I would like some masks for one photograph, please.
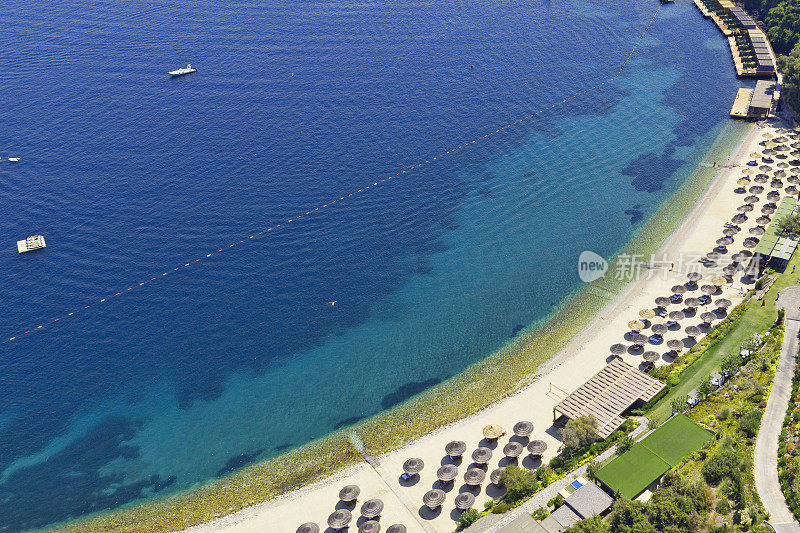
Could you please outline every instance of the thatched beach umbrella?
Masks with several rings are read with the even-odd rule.
[[[701,314],[701,321],[702,319],[704,324],[709,324],[715,320],[717,319],[716,314],[715,314],[711,312],[705,312]]]
[[[466,492],[462,492],[456,496],[454,501],[456,508],[463,511],[471,508],[475,501],[475,497],[472,493]]]
[[[303,524],[297,528],[296,533],[320,533],[320,528],[316,523],[308,522]]]
[[[753,211],[754,208],[752,204],[745,204],[738,207],[737,210],[740,213],[745,213]]]
[[[352,515],[350,511],[346,509],[338,509],[329,515],[327,522],[330,527],[335,530],[341,529],[345,527],[349,524],[352,519]]]
[[[374,518],[379,516],[383,510],[384,506],[382,500],[375,498],[367,501],[361,506],[361,515],[368,519]]]
[[[517,458],[523,452],[524,448],[519,442],[513,441],[505,445],[503,449],[503,453],[505,457],[510,458]]]
[[[794,195],[798,194],[798,187],[794,185],[791,185],[785,189],[785,192],[790,195]]]
[[[721,256],[722,255],[718,252],[713,251],[707,254],[706,253],[706,258],[711,261],[717,261]]]
[[[470,468],[464,475],[464,480],[466,485],[471,486],[478,486],[484,481],[486,473],[482,469],[478,468]]]
[[[768,176],[764,174],[759,174],[752,180],[756,183],[766,183],[768,180]]]
[[[738,233],[738,232],[739,231],[732,227],[728,227],[723,229],[723,235],[727,237],[731,237]]]
[[[664,324],[658,323],[660,324],[654,324],[651,328],[652,333],[655,335],[661,336],[665,334],[668,330],[667,326]]]
[[[445,453],[450,457],[454,459],[463,455],[467,447],[465,442],[461,441],[452,441],[445,446]]]
[[[451,464],[447,464],[440,467],[437,471],[437,479],[443,483],[451,482],[458,474],[458,470],[456,466]]]
[[[741,171],[742,173],[747,175],[755,173],[753,172],[755,171],[751,168],[743,168]]]
[[[547,449],[547,443],[542,440],[533,440],[528,444],[527,449],[528,453],[534,456],[541,456]]]
[[[685,286],[683,285],[675,285],[670,289],[673,294],[678,295],[683,295],[687,290]]]
[[[677,310],[669,313],[669,318],[674,321],[679,321],[684,319],[685,315],[683,311]]]
[[[659,360],[661,355],[654,351],[647,351],[643,353],[643,358],[646,362],[653,363]]]
[[[731,219],[731,221],[735,224],[740,224],[746,221],[747,220],[747,216],[743,214],[739,213],[741,214],[734,215]]]
[[[750,238],[745,239],[745,241],[741,244],[747,248],[755,248],[757,245],[759,241],[760,240],[754,237],[750,237]]]
[[[480,447],[473,451],[472,455],[472,459],[474,463],[479,464],[486,464],[491,459],[492,455],[492,450],[488,448],[484,447]]]
[[[484,437],[489,440],[494,440],[500,437],[504,434],[501,426],[495,424],[491,424],[484,427],[483,432]]]
[[[711,279],[713,284],[719,286],[723,286],[728,283],[727,279],[726,279],[722,276],[716,276]]]
[[[741,186],[745,186],[750,183],[750,179],[748,178],[741,178],[736,181],[737,185]]]
[[[768,193],[766,197],[768,201],[773,202],[774,202],[780,199],[780,193],[777,191],[770,191],[772,192]]]
[[[750,195],[746,197],[745,196],[744,201],[748,204],[753,204],[758,202],[760,198],[756,195]]]
[[[662,297],[657,297],[655,300],[656,305],[659,307],[664,308],[668,306],[671,302],[670,302],[669,298],[661,296]]]
[[[393,524],[386,529],[386,533],[407,533],[407,527],[401,524]]]
[[[531,434],[534,428],[533,423],[529,421],[521,421],[516,423],[513,427],[513,431],[515,435],[521,437],[525,437]]]
[[[423,497],[423,503],[431,509],[434,509],[440,506],[444,503],[446,496],[445,492],[440,489],[433,489],[426,492]]]
[[[675,339],[673,339],[667,342],[667,346],[672,350],[676,352],[680,352],[684,347],[683,343],[679,340]]]
[[[770,222],[771,218],[767,216],[762,215],[756,219],[756,223],[760,225],[764,225]]]
[[[638,331],[644,328],[646,326],[645,325],[642,321],[638,320],[631,320],[628,324],[628,328],[632,331]]]
[[[648,339],[648,336],[640,333],[638,333],[632,336],[632,342],[636,345],[641,346],[647,343]]]
[[[696,282],[702,279],[702,277],[703,277],[701,273],[696,271],[692,271],[687,274],[687,279],[691,282]]]
[[[736,266],[732,265],[728,265],[722,269],[724,275],[731,276],[738,270]]]
[[[767,172],[773,169],[768,165],[764,164],[763,164],[757,168],[760,168],[758,169],[764,172]]]
[[[763,134],[762,133],[762,137],[766,139],[770,139],[774,136],[771,133],[767,132]]]
[[[490,481],[497,486],[501,486],[501,476],[502,472],[506,469],[501,467],[496,469],[491,472],[490,477]]]
[[[379,533],[381,528],[380,523],[374,520],[371,520],[364,522],[360,525],[358,529],[358,533]]]
[[[721,247],[725,247],[733,242],[733,239],[729,237],[721,237],[723,238],[719,238],[715,241],[717,245]]]
[[[619,343],[612,345],[610,348],[611,353],[615,355],[620,355],[624,354],[627,350],[627,346],[623,344]]]
[[[759,194],[763,192],[765,188],[761,185],[754,185],[750,187],[748,191],[752,194]]]
[[[417,474],[422,471],[424,467],[424,463],[421,459],[417,458],[410,458],[403,463],[403,472],[409,476],[412,476]]]
[[[690,337],[694,338],[702,334],[702,332],[699,327],[693,325],[686,328],[685,329],[685,333]]]
[[[760,236],[764,234],[766,229],[762,226],[756,226],[752,228],[750,228],[749,233],[752,235],[756,236]]]
[[[649,309],[643,309],[639,311],[639,317],[645,320],[650,320],[654,318],[655,316],[655,312],[651,309],[647,308]]]
[[[694,297],[690,297],[692,298],[687,298],[684,302],[684,303],[687,308],[691,308],[693,309],[698,307],[702,304],[701,303],[699,299]]]
[[[757,159],[761,157],[761,155],[757,152],[752,152],[750,155],[751,158]]]
[[[721,309],[726,309],[732,305],[731,301],[727,299],[722,298],[715,301],[716,305]]]
[[[701,288],[701,290],[704,294],[711,295],[715,294],[718,290],[718,287],[712,284],[704,284]]]
[[[339,498],[341,501],[348,502],[357,500],[360,493],[360,488],[356,485],[347,485],[340,490],[339,494]]]
[[[776,209],[776,208],[764,205],[766,206],[762,207],[761,211],[763,214],[770,215],[774,213]]]

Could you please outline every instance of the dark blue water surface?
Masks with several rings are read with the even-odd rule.
[[[563,301],[579,284],[573,265],[584,248],[607,256],[620,249],[684,179],[725,123],[737,84],[724,39],[686,0],[664,7],[621,77],[560,107],[263,236],[205,259],[204,255],[431,158],[609,78],[627,56],[657,8],[656,0],[495,0],[475,3],[408,0],[372,2],[324,1],[53,0],[49,2],[5,2],[0,54],[0,338],[0,529],[14,532],[191,486],[309,441],[394,405],[481,360]],[[47,236],[47,250],[19,256],[14,241],[36,232]],[[200,71],[175,80],[165,74],[191,61]]]

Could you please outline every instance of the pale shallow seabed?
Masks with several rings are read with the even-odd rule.
[[[0,393],[7,401],[0,417],[0,496],[13,502],[14,512],[4,518],[9,531],[39,525],[189,487],[254,461],[266,459],[391,407],[495,352],[523,327],[541,322],[579,288],[574,266],[580,251],[589,248],[607,257],[621,249],[700,161],[724,124],[737,83],[722,38],[685,2],[664,9],[624,73],[614,84],[498,137],[311,218],[283,232],[136,291],[114,303],[0,349],[7,370],[0,378]],[[626,57],[656,7],[646,2],[472,6],[401,3],[367,4],[151,6],[146,12],[120,4],[61,3],[37,12],[18,4],[13,36],[31,39],[35,31],[53,31],[44,48],[19,44],[0,58],[5,67],[30,64],[1,80],[9,88],[0,101],[18,112],[1,120],[0,155],[25,155],[22,165],[1,170],[3,232],[15,238],[37,231],[48,236],[49,249],[22,264],[14,251],[0,256],[4,298],[18,303],[0,321],[9,335],[102,297],[300,212],[487,132],[597,82]],[[217,55],[231,64],[178,81],[151,78],[187,55],[213,66]],[[55,21],[76,6],[96,20],[61,37]],[[112,59],[139,52],[127,71],[115,72]],[[165,37],[185,12],[193,13],[185,32]],[[122,30],[131,19],[145,25],[142,39]],[[176,55],[175,42],[194,34]],[[286,71],[298,71],[288,90]]]

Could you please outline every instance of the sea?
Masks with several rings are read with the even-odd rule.
[[[44,526],[187,489],[305,444],[399,404],[485,358],[556,309],[582,285],[577,273],[577,255],[588,249],[609,259],[627,244],[703,158],[726,123],[738,82],[723,35],[686,0],[660,7],[657,0],[367,0],[5,0],[0,45],[0,532]],[[35,233],[46,237],[46,249],[19,255],[15,242]],[[166,73],[189,62],[198,72],[173,79]]]

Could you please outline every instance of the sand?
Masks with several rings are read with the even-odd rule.
[[[543,440],[549,445],[543,459],[548,462],[561,448],[558,432],[552,426],[554,405],[607,364],[610,345],[624,341],[629,320],[638,319],[639,309],[653,308],[656,296],[669,296],[673,285],[685,283],[688,270],[699,270],[704,276],[699,285],[709,282],[716,271],[699,266],[696,259],[713,249],[725,223],[730,221],[745,196],[733,192],[751,153],[761,151],[762,134],[782,125],[754,125],[726,164],[739,165],[720,169],[709,188],[677,230],[667,239],[656,259],[675,264],[674,269],[643,269],[641,278],[632,282],[602,311],[588,328],[542,368],[538,379],[517,393],[472,416],[429,434],[403,448],[378,457],[376,468],[365,462],[322,481],[215,521],[187,530],[193,532],[210,531],[232,533],[263,532],[294,533],[300,524],[311,520],[326,530],[328,514],[344,504],[338,501],[338,492],[345,484],[355,484],[362,488],[358,503],[347,507],[354,515],[351,527],[361,523],[359,510],[362,503],[371,498],[380,498],[386,504],[380,521],[383,530],[395,523],[405,524],[409,532],[453,532],[457,515],[453,502],[454,496],[464,489],[463,476],[469,466],[471,452],[484,443],[482,431],[487,424],[500,424],[507,433],[493,446],[493,456],[488,465],[487,477],[476,497],[475,509],[483,509],[485,500],[502,495],[502,491],[489,482],[488,473],[507,462],[501,450],[508,441],[512,426],[520,420],[530,420],[535,428],[531,438]],[[429,511],[422,503],[422,495],[432,487],[439,488],[435,470],[449,461],[444,454],[444,445],[453,439],[467,442],[467,451],[455,482],[446,487],[447,498],[440,512]],[[743,250],[741,243],[747,237],[771,188],[767,182],[755,210],[749,214],[727,255]],[[407,483],[400,480],[403,461],[411,457],[420,457],[426,464],[421,474]],[[666,333],[663,345],[646,347],[661,353],[667,353],[666,340],[687,338],[682,328],[700,323],[702,308],[695,317],[681,321],[681,330]],[[741,301],[740,290],[746,287],[738,277],[713,298],[729,298],[735,305]],[[641,363],[641,355],[624,354],[623,359],[636,367]],[[528,455],[518,461],[524,467],[539,466]],[[699,289],[684,296],[700,296]],[[730,261],[719,260],[719,269]],[[658,364],[664,364],[671,359],[663,358]],[[683,307],[672,305],[670,311]],[[617,275],[609,270],[607,276]]]

